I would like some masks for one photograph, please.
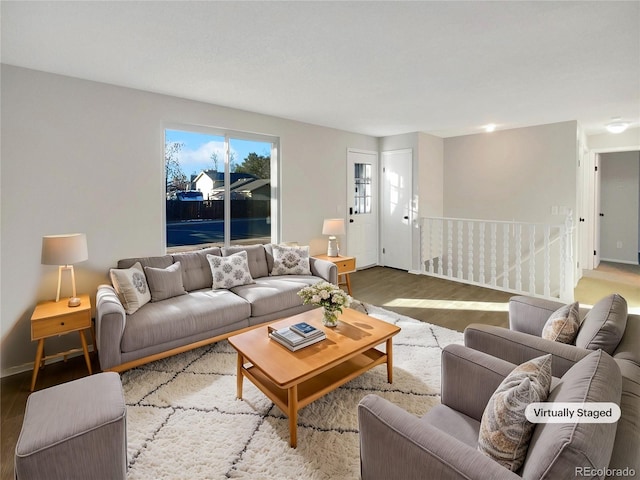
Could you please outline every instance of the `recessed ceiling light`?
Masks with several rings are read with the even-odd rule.
[[[629,122],[622,121],[620,117],[614,117],[610,123],[606,124],[606,129],[611,133],[616,134],[624,132],[630,124]]]
[[[494,124],[487,124],[484,128],[486,132],[490,133],[496,130],[496,125]]]

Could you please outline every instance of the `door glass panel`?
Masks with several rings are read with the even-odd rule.
[[[355,163],[354,188],[355,188],[354,197],[353,214],[370,214],[372,206],[372,191],[371,164],[361,163]]]

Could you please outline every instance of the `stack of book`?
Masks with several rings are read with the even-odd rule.
[[[286,347],[292,352],[316,343],[326,338],[325,332],[304,322],[301,322],[278,330],[269,328],[270,332],[269,336],[274,340]]]

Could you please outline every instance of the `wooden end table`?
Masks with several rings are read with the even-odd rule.
[[[90,295],[78,295],[82,303],[76,307],[68,307],[66,299],[58,302],[48,301],[38,303],[31,317],[31,337],[32,341],[38,340],[38,343],[30,391],[34,391],[39,369],[44,366],[45,361],[51,358],[64,357],[65,362],[68,355],[81,351],[83,351],[89,374],[92,374],[91,362],[89,357],[87,343],[84,330],[92,328]],[[82,347],[44,357],[44,340],[50,337],[63,335],[75,331],[79,333]]]
[[[337,265],[338,273],[338,281],[339,285],[346,285],[349,296],[352,295],[350,279],[350,273],[356,272],[356,261],[355,257],[341,256],[332,257],[322,254],[324,255],[315,255],[312,257],[319,259],[329,261]],[[344,282],[340,282],[341,275],[345,280]]]
[[[243,379],[247,378],[255,385],[289,417],[290,447],[297,448],[297,418],[298,410],[376,366],[386,363],[388,383],[393,382],[392,337],[399,332],[400,328],[392,324],[376,319],[352,309],[347,309],[340,315],[337,327],[330,328],[322,326],[322,310],[318,308],[229,337],[228,342],[238,351],[237,368],[237,398],[242,399]],[[298,322],[306,322],[325,331],[327,338],[317,343],[293,352],[268,337],[268,327],[282,328]],[[374,348],[381,344],[386,344],[385,352]]]

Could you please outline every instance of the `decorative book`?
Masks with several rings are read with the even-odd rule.
[[[301,322],[291,325],[289,328],[295,332],[307,338],[320,334],[322,331],[305,322]]]
[[[291,350],[291,351],[295,351],[318,342],[326,338],[324,331],[315,328],[316,333],[312,333],[305,337],[288,327],[280,329],[276,329],[272,327],[268,327],[269,334],[270,338]]]

